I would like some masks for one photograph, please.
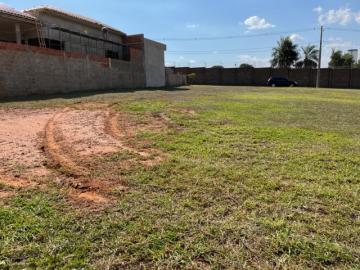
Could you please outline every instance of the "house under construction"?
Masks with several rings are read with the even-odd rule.
[[[52,85],[52,92],[95,90],[100,88],[135,87],[161,87],[166,85],[166,80],[164,62],[165,45],[145,38],[141,35],[129,35],[117,29],[92,19],[56,8],[45,6],[31,8],[23,11],[19,11],[4,5],[0,3],[0,64],[7,68],[0,68],[0,87],[0,96],[8,96],[46,92],[48,87]],[[77,74],[75,78],[68,72],[72,71],[76,74],[80,71],[87,71],[87,76]],[[181,84],[185,81],[183,77],[176,78],[171,77],[179,82],[169,84]],[[50,71],[54,72],[57,76],[49,73]],[[10,74],[12,68],[14,73]],[[54,82],[59,83],[53,86]]]

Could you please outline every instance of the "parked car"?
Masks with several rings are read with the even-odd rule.
[[[275,87],[283,86],[284,87],[293,87],[298,86],[298,83],[295,81],[291,81],[286,78],[282,77],[270,77],[267,83],[268,86]]]

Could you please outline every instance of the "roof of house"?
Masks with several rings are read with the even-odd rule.
[[[103,23],[87,17],[77,14],[60,9],[55,7],[47,6],[40,6],[36,7],[24,10],[24,12],[36,15],[36,12],[46,12],[62,16],[71,18],[71,19],[91,24],[95,26],[103,28],[104,27],[112,31],[122,35],[125,35],[125,33],[121,31]]]
[[[33,21],[37,20],[36,19],[36,17],[35,17],[30,14],[25,13],[21,11],[19,11],[6,5],[7,4],[0,3],[0,14],[3,14],[17,17]]]

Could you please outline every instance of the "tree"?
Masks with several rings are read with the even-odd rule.
[[[344,61],[342,57],[342,51],[333,49],[332,52],[330,59],[329,66],[329,67],[333,68],[338,67],[342,67],[344,63]]]
[[[355,62],[353,58],[353,55],[349,53],[345,53],[343,56],[344,62],[344,66],[347,67],[352,67],[352,66]]]
[[[299,61],[294,65],[298,68],[316,68],[318,65],[318,61],[319,51],[316,47],[315,45],[309,45],[305,47],[302,47],[303,58],[304,59]]]
[[[333,49],[330,60],[329,65],[329,67],[333,68],[348,67],[352,67],[352,66],[355,62],[352,55],[349,53],[342,54],[344,53],[340,50],[335,50]]]
[[[359,69],[360,69],[360,60],[354,64],[353,67]]]
[[[255,67],[250,64],[244,63],[243,63],[238,67],[240,68],[244,68],[251,69]]]
[[[214,68],[222,69],[225,67],[221,65],[216,65],[211,68]]]
[[[296,61],[298,61],[299,57],[298,46],[294,44],[290,37],[284,37],[286,38],[281,38],[277,43],[277,47],[273,47],[272,58],[271,63],[272,67],[283,68],[289,68],[294,65]]]
[[[303,61],[299,61],[295,63],[295,68],[299,69],[304,68],[304,64]]]

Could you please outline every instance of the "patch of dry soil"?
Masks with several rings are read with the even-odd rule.
[[[24,175],[28,173],[42,176],[47,173],[46,162],[46,158],[43,154],[42,147],[42,134],[47,123],[54,113],[54,110],[25,110],[17,109],[15,110],[0,110],[0,174],[17,174]]]
[[[65,113],[63,113],[56,119],[55,124],[63,135],[63,143],[66,143],[72,146],[73,150],[81,157],[97,156],[117,152],[119,149],[119,143],[112,137],[105,133],[105,123],[107,116],[107,112],[97,110],[93,111],[81,110],[70,110]]]
[[[151,116],[147,123],[135,123],[125,114],[112,113],[104,104],[82,104],[72,109],[43,109],[39,110],[23,109],[14,109],[0,110],[0,184],[16,189],[38,186],[38,180],[54,172],[47,166],[54,165],[62,168],[68,174],[60,176],[65,180],[61,181],[69,190],[69,196],[74,201],[92,202],[98,204],[108,204],[112,199],[106,195],[113,189],[121,187],[126,192],[127,187],[122,187],[119,182],[113,183],[105,179],[91,179],[86,161],[113,153],[124,151],[130,152],[140,157],[138,162],[144,165],[151,166],[163,161],[164,156],[161,152],[151,148],[144,148],[140,142],[133,142],[137,133],[149,129],[159,129],[164,127],[166,120],[161,115]],[[9,197],[15,194],[15,191],[0,190],[0,199]]]

